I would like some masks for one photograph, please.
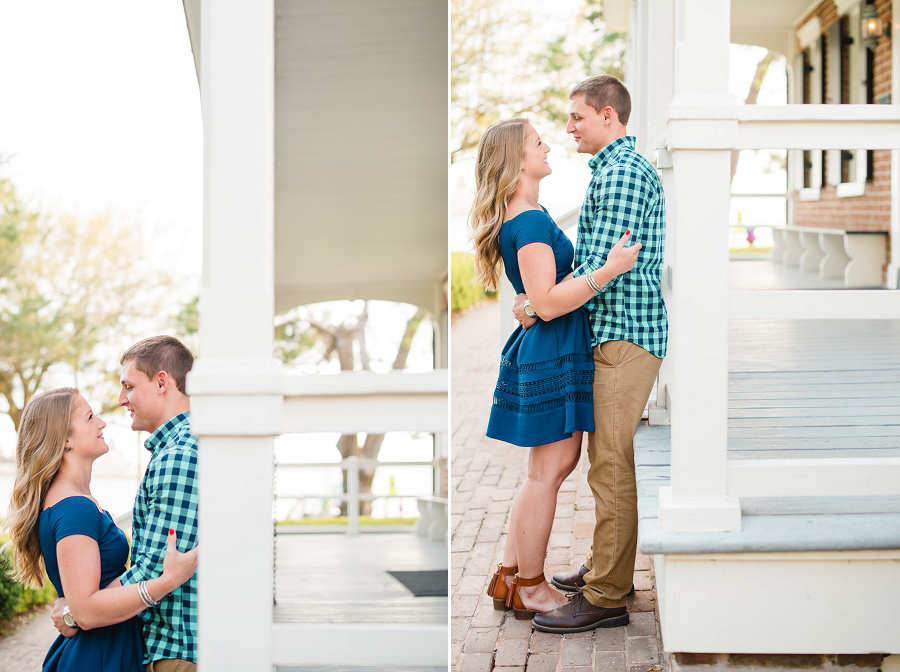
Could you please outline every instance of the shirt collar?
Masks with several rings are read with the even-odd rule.
[[[178,414],[169,420],[154,431],[144,443],[145,448],[152,453],[165,443],[184,426],[189,425],[190,411]]]
[[[589,165],[594,172],[602,168],[615,156],[624,148],[629,148],[633,150],[635,147],[635,136],[624,136],[614,140],[603,148],[588,161]]]

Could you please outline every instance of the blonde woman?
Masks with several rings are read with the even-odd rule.
[[[573,245],[538,202],[539,182],[552,172],[546,158],[550,150],[527,120],[518,118],[495,123],[486,130],[480,142],[476,163],[476,196],[470,216],[479,281],[492,291],[498,287],[502,261],[507,277],[517,293],[526,293],[530,300],[525,310],[539,319],[531,328],[516,328],[502,350],[499,377],[494,394],[487,436],[530,449],[528,475],[513,502],[510,515],[510,527],[502,562],[487,588],[496,609],[513,609],[516,619],[531,619],[535,613],[552,610],[568,602],[565,596],[545,581],[543,566],[559,488],[578,462],[583,431],[594,431],[592,389],[594,369],[587,318],[582,305],[613,278],[633,268],[640,244],[625,248],[626,234],[610,252],[604,266],[582,278],[572,279]]]
[[[15,578],[25,584],[42,585],[45,570],[58,594],[67,600],[66,622],[79,628],[71,639],[60,635],[52,645],[43,663],[43,672],[138,672],[143,670],[141,624],[135,616],[189,579],[197,567],[197,548],[182,554],[175,549],[175,534],[171,529],[161,576],[136,585],[120,586],[118,576],[124,571],[128,553],[128,539],[90,493],[92,463],[109,450],[103,436],[104,421],[92,411],[86,400],[75,389],[61,388],[36,395],[27,405],[21,417],[16,453],[17,473],[6,525],[14,551]]]

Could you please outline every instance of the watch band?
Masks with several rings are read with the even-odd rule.
[[[536,313],[529,299],[526,299],[524,306],[524,311],[527,316],[531,317],[535,317]]]

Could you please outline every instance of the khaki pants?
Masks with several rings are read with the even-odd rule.
[[[632,585],[637,542],[637,500],[634,464],[633,439],[662,361],[639,346],[629,342],[619,340],[606,342],[594,348],[595,379],[593,386],[595,422],[595,432],[589,434],[588,453],[590,462],[588,481],[595,499],[595,524],[592,549],[585,563],[590,571],[584,577],[586,584],[582,591],[588,601],[598,607],[623,607]]]
[[[145,672],[196,672],[196,664],[192,662],[176,659],[160,659],[152,662],[146,665]]]

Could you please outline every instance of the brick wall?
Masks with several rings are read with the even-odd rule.
[[[873,171],[863,196],[848,198],[837,198],[834,186],[822,186],[820,201],[797,201],[795,209],[795,223],[802,226],[812,226],[866,230],[888,231],[890,227],[890,150],[874,150],[873,155]],[[874,100],[878,101],[891,93],[891,42],[899,36],[892,36],[891,40],[883,37],[874,53]],[[801,25],[815,16],[819,16],[826,42],[826,55],[829,28],[840,18],[832,0],[825,0],[802,21]],[[886,25],[890,21],[892,0],[875,0],[879,15]],[[825,91],[825,99],[841,100],[840,92]],[[826,72],[834,64],[826,63]],[[819,77],[821,73],[812,73],[812,77]],[[850,48],[860,48],[858,44]]]

